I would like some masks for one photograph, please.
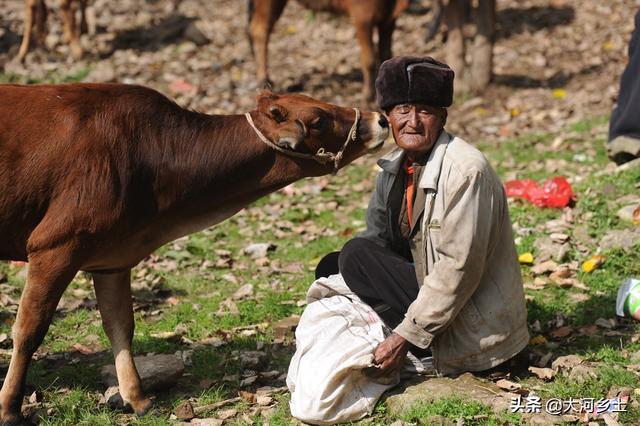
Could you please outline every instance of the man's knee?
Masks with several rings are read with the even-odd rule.
[[[374,243],[364,238],[353,238],[344,245],[339,256],[338,263],[340,271],[343,274],[350,271],[355,267],[361,264],[363,257],[369,250],[372,244]]]

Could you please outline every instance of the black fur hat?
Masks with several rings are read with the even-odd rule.
[[[380,67],[375,84],[378,104],[382,110],[388,110],[394,106],[403,103],[420,103],[432,106],[443,107],[448,107],[452,104],[454,72],[448,65],[437,61],[430,57],[412,57],[404,56],[390,59],[384,62]]]

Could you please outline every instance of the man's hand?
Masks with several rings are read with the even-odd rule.
[[[410,344],[406,339],[395,333],[392,334],[379,344],[374,353],[374,362],[377,367],[371,375],[378,376],[387,376],[403,366]]]

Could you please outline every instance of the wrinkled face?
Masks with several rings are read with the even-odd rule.
[[[322,102],[306,96],[297,94],[276,95],[270,92],[263,92],[258,97],[257,115],[252,115],[257,126],[267,138],[282,148],[306,154],[314,154],[321,148],[328,152],[336,153],[344,146],[357,114],[352,108],[345,108]],[[362,112],[356,131],[356,139],[350,141],[344,153],[344,158],[340,165],[346,164],[364,154],[381,147],[389,133],[388,122],[384,116],[375,112]]]
[[[446,112],[443,108],[430,106],[422,104],[400,104],[390,109],[387,113],[395,141],[398,146],[404,150],[411,159],[415,159],[419,158],[425,154],[432,148],[440,134],[446,120]]]

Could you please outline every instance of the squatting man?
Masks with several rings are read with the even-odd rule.
[[[420,355],[430,348],[436,371],[442,375],[491,369],[515,357],[528,344],[527,315],[520,269],[517,258],[503,185],[483,154],[470,144],[444,130],[447,119],[447,108],[452,104],[454,73],[448,66],[431,58],[397,57],[384,62],[380,68],[376,82],[377,102],[388,118],[397,148],[377,162],[381,169],[366,215],[366,230],[344,246],[341,252],[326,256],[318,266],[317,275],[327,276],[338,268],[349,288],[374,309],[393,331],[375,350],[374,357],[380,375],[389,374],[403,365],[408,351]]]

